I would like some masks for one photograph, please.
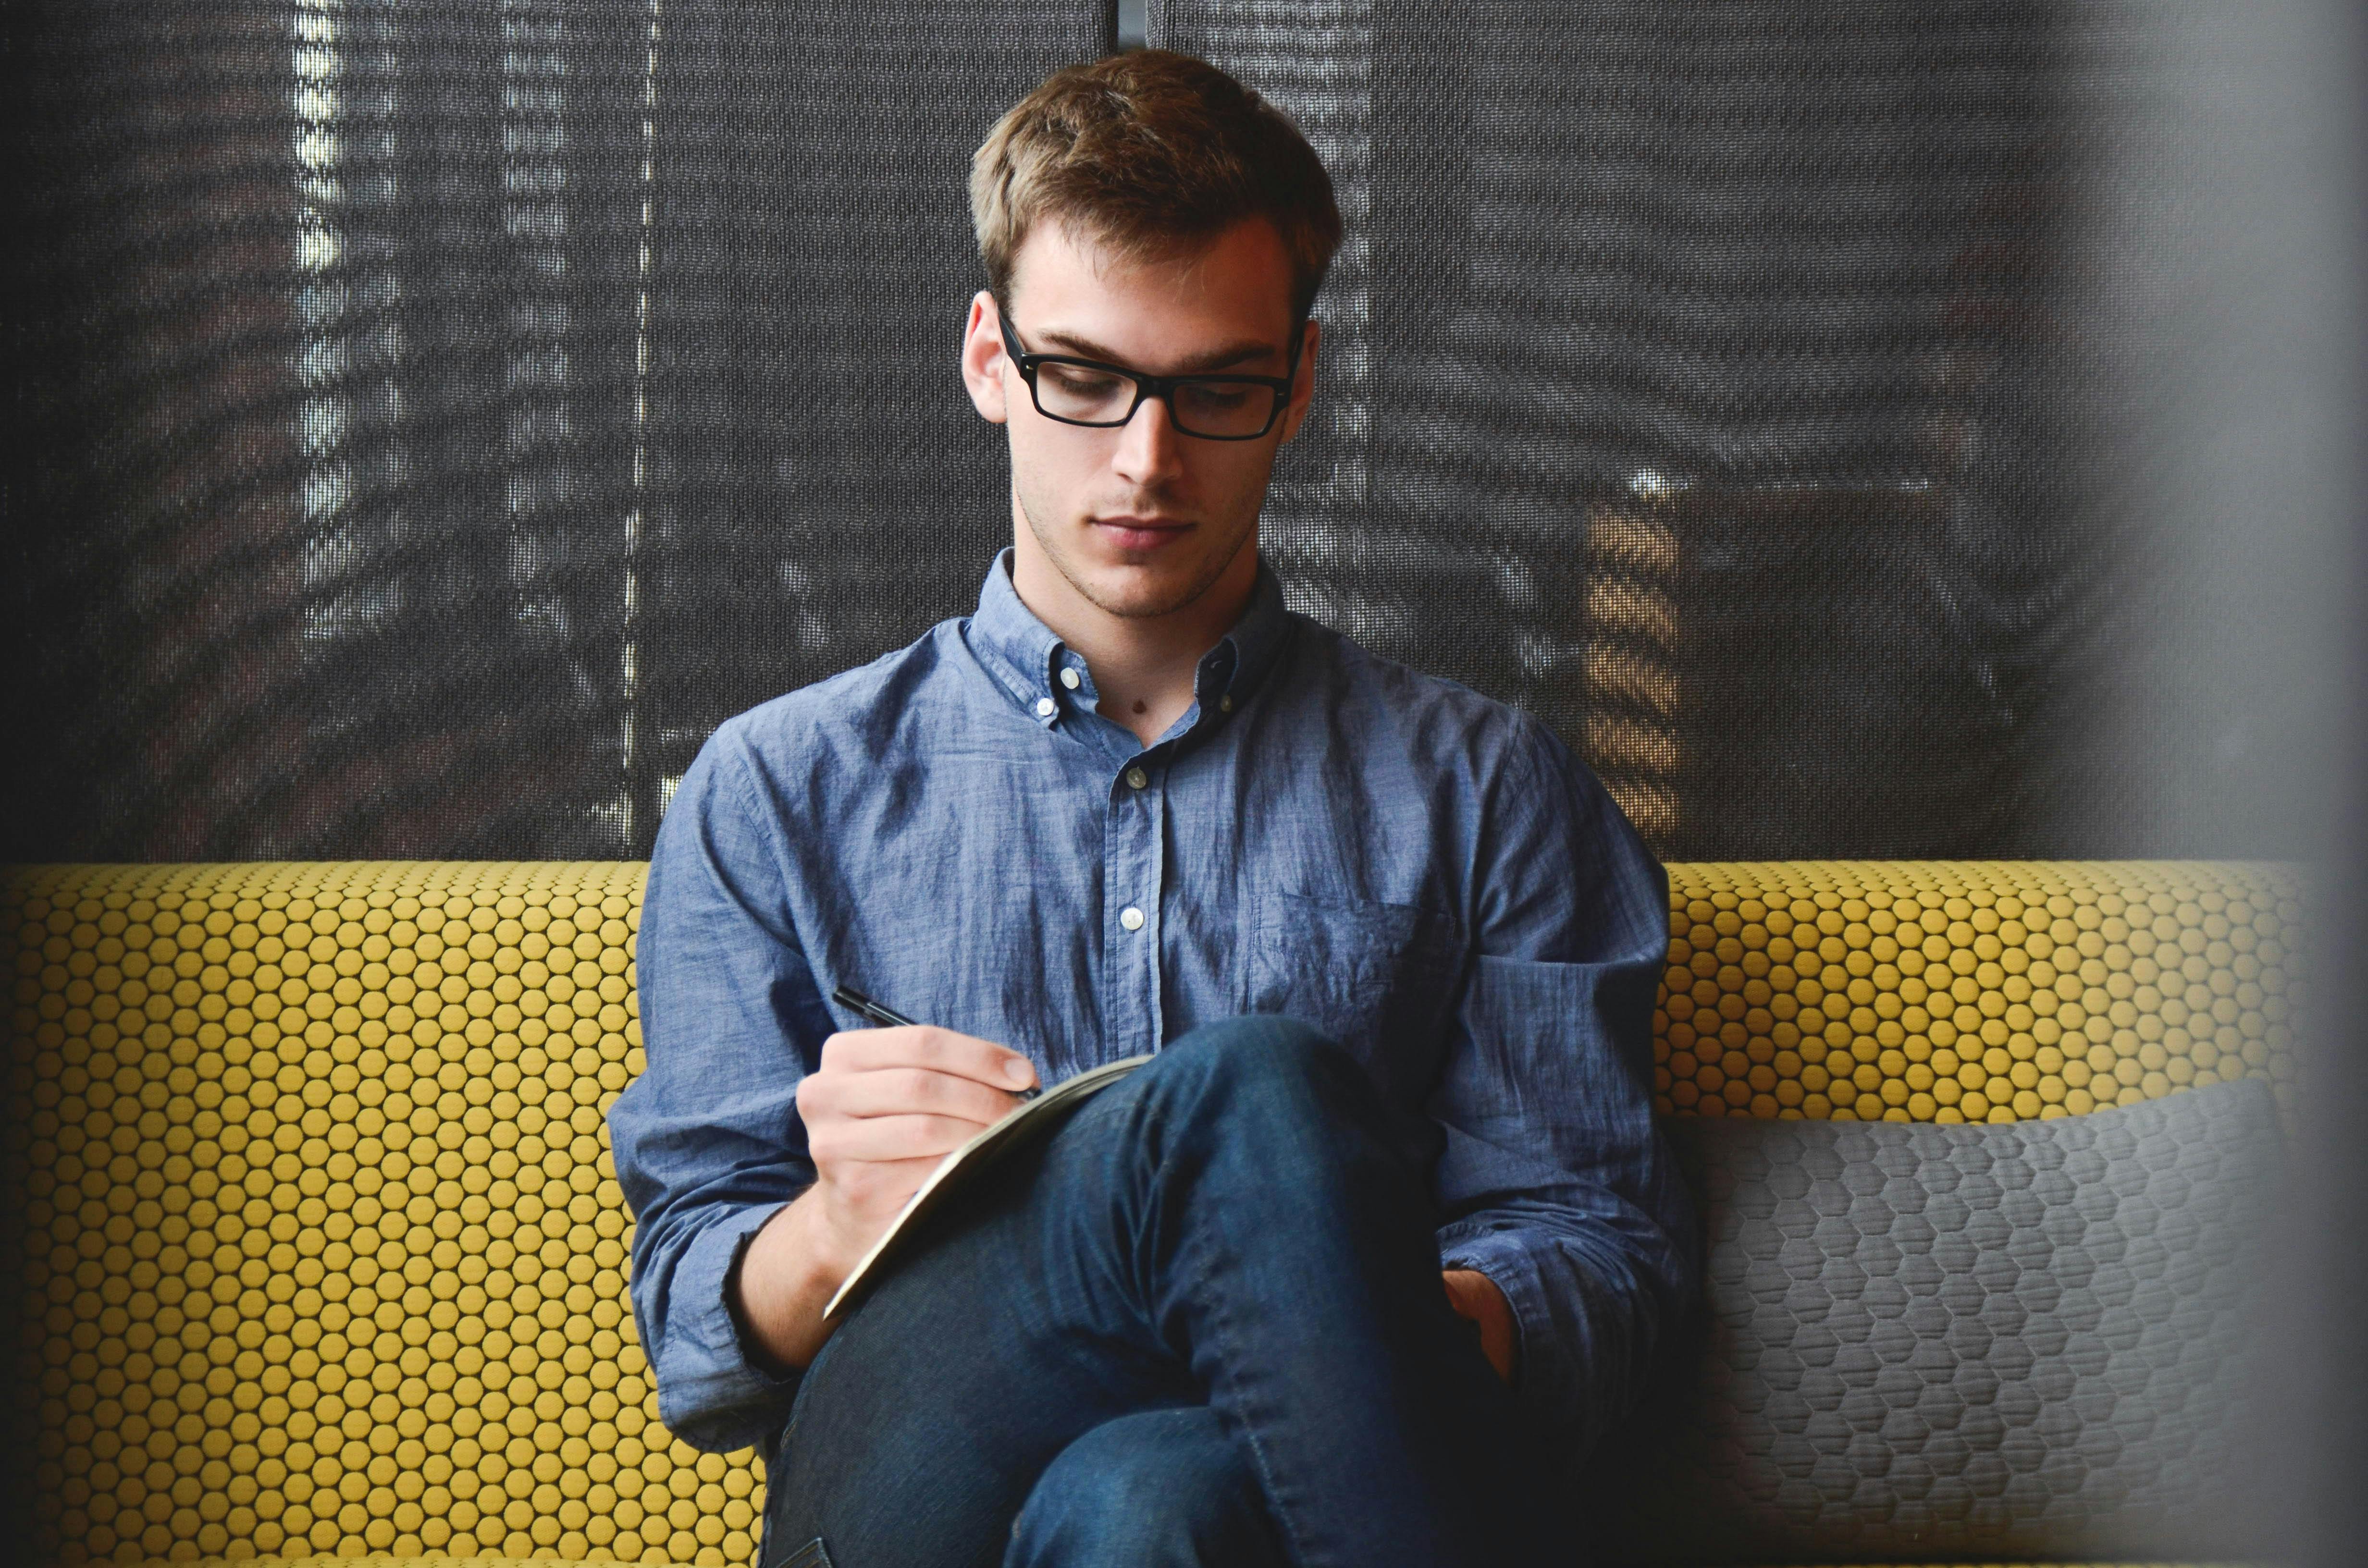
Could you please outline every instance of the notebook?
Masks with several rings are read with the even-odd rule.
[[[869,1279],[882,1273],[885,1263],[911,1235],[921,1220],[954,1192],[975,1181],[996,1159],[1036,1136],[1047,1133],[1087,1098],[1154,1059],[1148,1054],[1117,1060],[1071,1077],[1016,1108],[947,1155],[913,1195],[843,1281],[823,1311],[826,1321]]]

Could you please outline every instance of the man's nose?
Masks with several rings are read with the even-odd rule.
[[[1186,438],[1178,432],[1164,399],[1146,397],[1122,429],[1113,464],[1119,476],[1137,485],[1147,485],[1173,477],[1181,470],[1181,442]]]

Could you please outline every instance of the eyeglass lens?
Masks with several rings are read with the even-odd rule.
[[[1274,389],[1253,381],[1189,381],[1173,388],[1168,403],[1177,428],[1188,434],[1221,438],[1239,438],[1260,435],[1271,425],[1279,397]],[[1041,411],[1055,418],[1084,424],[1113,425],[1124,422],[1136,400],[1138,384],[1133,377],[1095,368],[1054,361],[1040,364],[1035,379],[1035,397]]]

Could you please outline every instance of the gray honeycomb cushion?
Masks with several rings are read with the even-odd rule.
[[[1705,1302],[1644,1409],[1585,1465],[1586,1532],[1609,1562],[1969,1557],[2078,1558],[2241,1553],[2248,1547],[2246,1454],[2256,1452],[2260,1297],[2279,1161],[2276,1109],[2265,1086],[2248,1081],[2082,1117],[2002,1126],[1713,1120],[1668,1123],[1701,1202],[1705,1237]]]

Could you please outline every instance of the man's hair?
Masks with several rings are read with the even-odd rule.
[[[1146,49],[1062,69],[1031,91],[1001,119],[973,157],[970,193],[975,233],[994,298],[1007,308],[1014,259],[1029,232],[1042,220],[1057,221],[1138,261],[1199,248],[1244,220],[1261,216],[1272,223],[1292,263],[1293,323],[1304,321],[1341,237],[1341,223],[1329,176],[1289,117],[1226,74],[1197,57]]]

